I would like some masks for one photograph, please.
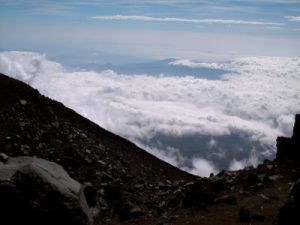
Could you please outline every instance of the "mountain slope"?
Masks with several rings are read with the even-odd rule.
[[[279,138],[277,160],[273,161],[266,160],[256,168],[251,167],[238,171],[224,171],[209,178],[198,178],[180,170],[160,160],[139,148],[130,142],[116,135],[105,130],[57,102],[43,96],[27,85],[1,74],[0,79],[0,152],[12,157],[21,155],[34,156],[56,162],[64,167],[71,177],[82,183],[89,182],[97,190],[98,196],[99,214],[94,224],[172,224],[176,225],[187,224],[229,224],[274,224],[277,220],[278,213],[282,206],[288,201],[291,185],[300,178],[299,157],[299,114],[296,121],[293,138]],[[282,216],[282,220],[284,225],[286,217]]]
[[[67,147],[71,147],[76,144],[76,149],[71,149],[85,156],[86,151],[94,153],[94,156],[105,161],[105,157],[106,151],[103,149],[109,149],[116,158],[122,158],[128,165],[133,174],[140,173],[140,166],[144,163],[144,167],[153,170],[147,173],[158,174],[155,172],[160,171],[160,178],[162,175],[166,179],[191,179],[192,176],[160,160],[137,147],[128,141],[114,134],[107,131],[59,103],[42,96],[35,90],[21,82],[12,79],[1,74],[0,79],[0,90],[1,129],[0,133],[1,143],[5,139],[5,135],[10,134],[15,135],[15,130],[21,134],[27,131],[35,132],[31,136],[37,135],[37,137],[31,137],[30,149],[29,153],[44,156],[45,152],[39,150],[38,146],[40,142],[38,138],[40,132],[57,138],[54,143],[52,139],[50,145],[59,155]],[[72,130],[77,131],[78,135],[72,138]],[[62,143],[58,142],[59,139],[67,139]],[[84,140],[93,140],[90,144]],[[36,121],[31,121],[33,117]],[[153,179],[157,175],[151,176]],[[9,115],[8,118],[4,115]]]

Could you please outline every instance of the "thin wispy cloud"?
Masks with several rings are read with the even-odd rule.
[[[285,25],[283,23],[271,22],[256,21],[242,20],[238,20],[218,19],[190,19],[186,18],[158,17],[143,16],[131,15],[133,16],[125,15],[113,15],[111,16],[94,16],[90,17],[91,19],[108,20],[125,20],[140,21],[144,21],[149,22],[147,21],[162,22],[176,22],[191,23],[212,24],[225,24],[256,25],[262,25],[277,26],[281,26]]]
[[[274,26],[269,26],[265,27],[266,29],[271,30],[282,30],[283,28],[284,27]]]
[[[295,22],[300,22],[300,16],[286,16],[284,17],[290,21]]]
[[[252,0],[252,2],[258,2],[273,3],[288,4],[294,4],[299,3],[299,0]],[[243,2],[245,2],[244,0]]]

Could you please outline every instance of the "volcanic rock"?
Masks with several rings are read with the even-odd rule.
[[[250,212],[249,209],[245,208],[246,207],[241,207],[239,211],[239,217],[240,221],[245,222],[250,222],[251,220]]]
[[[41,159],[32,157],[18,157],[10,159],[6,162],[0,164],[0,195],[1,221],[8,224],[29,224],[33,225],[48,224],[59,224],[84,225],[93,223],[93,216],[90,208],[96,207],[95,199],[95,195],[92,195],[92,188],[85,185],[83,186],[69,176],[65,170],[58,164]]]
[[[285,225],[287,224],[292,225],[296,225],[300,224],[300,214],[299,216],[300,208],[300,179],[296,181],[296,182],[293,186],[292,190],[291,191],[289,200],[280,210],[278,217],[278,225]]]
[[[205,209],[207,205],[208,204],[212,203],[216,196],[215,192],[211,189],[213,189],[211,184],[205,179],[199,179],[195,182],[189,183],[184,186],[184,192],[183,190],[184,195],[183,202],[183,208],[187,208],[191,207],[197,209]]]
[[[300,162],[300,114],[295,115],[295,122],[293,132],[293,134],[291,138],[283,137],[278,137],[276,141],[277,141],[277,148],[276,161],[279,163],[289,162],[298,163]]]

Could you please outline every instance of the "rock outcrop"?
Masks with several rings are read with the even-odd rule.
[[[293,134],[291,138],[287,137],[278,137],[277,140],[277,148],[276,161],[280,164],[289,162],[292,163],[299,163],[300,161],[300,114],[295,115],[295,122],[293,132]]]
[[[295,183],[292,188],[288,202],[281,208],[278,217],[278,225],[296,225],[300,224],[300,214],[299,216],[300,208],[300,179],[298,179]]]
[[[62,167],[55,163],[45,160],[33,157],[17,157],[7,159],[4,163],[0,163],[0,198],[1,224],[32,224],[30,225],[53,224],[88,225],[93,223],[93,213],[96,209],[96,196],[91,194],[93,188],[88,185],[82,185],[70,177]]]
[[[300,219],[299,215],[300,209],[300,176],[299,169],[295,164],[299,166],[300,160],[300,114],[295,116],[295,121],[292,138],[280,137],[277,140],[277,148],[278,146],[276,159],[280,164],[284,163],[291,168],[294,172],[294,177],[295,181],[293,185],[287,202],[280,210],[278,217],[278,225],[285,225],[287,224],[292,225],[296,225],[300,224]],[[293,168],[296,167],[297,169]]]

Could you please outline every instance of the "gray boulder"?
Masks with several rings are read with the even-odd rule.
[[[93,217],[97,207],[96,196],[94,189],[89,185],[82,185],[70,177],[66,171],[58,164],[45,160],[33,157],[18,157],[14,158],[10,158],[4,163],[0,163],[0,200],[1,224],[33,224],[31,225],[43,224],[47,225],[54,224],[89,225],[93,223]]]
[[[300,224],[300,218],[299,214],[300,210],[300,179],[298,179],[293,186],[290,194],[288,202],[280,209],[278,216],[278,225],[287,225],[285,224],[292,225],[296,225]]]

